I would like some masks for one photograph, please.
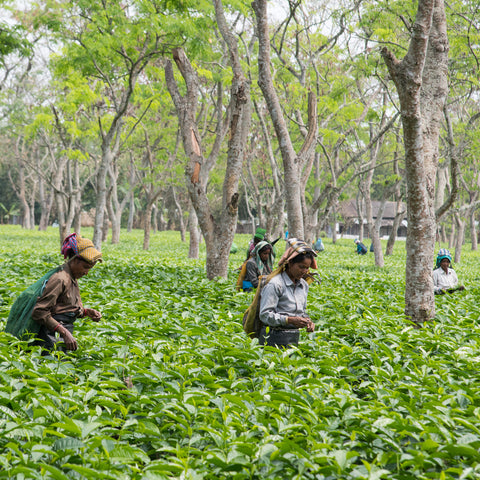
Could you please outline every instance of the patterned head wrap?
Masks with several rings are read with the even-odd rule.
[[[260,241],[255,247],[252,252],[252,256],[254,257],[256,264],[262,275],[265,265],[260,257],[260,251],[266,247],[270,248],[271,252],[266,262],[269,271],[273,270],[273,263],[275,255],[273,248],[271,244],[265,241]]]
[[[307,243],[302,240],[295,238],[291,238],[287,240],[289,246],[280,259],[278,264],[279,266],[286,265],[290,261],[297,256],[301,254],[310,253],[313,255],[313,260],[311,266],[312,269],[317,269],[317,265],[316,258],[317,254]]]
[[[452,261],[452,259],[451,255],[448,249],[440,249],[437,255],[436,262],[436,268],[439,268],[442,260],[446,258],[447,259],[450,261],[450,265]]]
[[[102,253],[95,249],[93,242],[90,240],[82,237],[76,233],[74,233],[66,237],[62,245],[61,252],[64,256],[64,258],[70,258],[74,256],[78,256],[89,263],[94,264],[98,261],[102,262]]]

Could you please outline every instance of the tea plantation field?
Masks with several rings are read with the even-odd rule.
[[[58,231],[52,227],[47,232],[25,231],[16,226],[0,226],[0,479],[110,479],[114,480],[221,479],[480,479],[480,254],[465,246],[462,263],[454,266],[467,291],[437,298],[437,318],[419,331],[404,320],[405,243],[398,242],[384,269],[375,269],[373,255],[355,256],[353,240],[325,241],[326,251],[318,255],[322,285],[310,288],[309,311],[316,324],[315,334],[302,333],[299,348],[286,351],[263,349],[244,335],[240,320],[253,295],[235,292],[236,268],[241,264],[249,238],[246,234],[235,238],[240,251],[231,257],[229,279],[215,282],[206,280],[204,250],[198,262],[187,259],[188,244],[181,244],[178,232],[153,233],[149,252],[142,251],[143,232],[123,233],[121,245],[103,244],[104,261],[79,282],[84,303],[103,312],[102,322],[77,321],[78,351],[49,358],[3,331],[9,308],[20,292],[60,262]],[[90,238],[93,231],[86,229],[81,233]]]

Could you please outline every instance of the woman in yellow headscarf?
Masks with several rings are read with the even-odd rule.
[[[60,269],[49,278],[41,295],[36,302],[31,318],[40,325],[40,330],[36,335],[38,344],[42,345],[47,350],[52,350],[60,339],[55,334],[59,334],[67,350],[75,350],[79,347],[73,335],[74,323],[77,318],[89,317],[93,321],[100,321],[101,313],[93,309],[85,308],[82,303],[77,280],[86,275],[95,264],[102,261],[102,254],[94,247],[93,242],[74,233],[64,240],[61,251],[67,261]]]

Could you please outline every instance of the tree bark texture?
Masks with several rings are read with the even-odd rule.
[[[398,61],[390,51],[385,48],[381,52],[396,86],[400,100],[406,160],[407,197],[407,216],[408,220],[406,274],[405,310],[406,316],[418,325],[435,316],[435,304],[433,291],[432,268],[435,244],[436,222],[434,205],[435,181],[438,162],[438,146],[439,130],[444,104],[447,94],[447,62],[448,44],[444,0],[420,0],[408,52],[402,61]]]
[[[197,259],[199,258],[199,252],[200,236],[197,216],[193,205],[190,205],[189,214],[188,225],[190,237],[188,258]]]

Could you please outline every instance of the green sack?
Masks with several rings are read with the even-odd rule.
[[[266,277],[262,276],[259,277],[259,283],[253,300],[251,304],[244,313],[242,321],[244,331],[252,338],[258,338],[260,334],[260,331],[263,324],[260,320],[259,315],[260,309],[261,291],[262,289],[274,275],[270,273],[270,275]],[[275,274],[278,272],[274,272]]]
[[[36,282],[21,293],[12,306],[6,324],[5,331],[20,339],[30,333],[37,334],[40,329],[40,325],[32,319],[31,315],[38,298],[42,294],[48,280],[52,275],[60,270],[63,266],[59,266],[50,271]]]

